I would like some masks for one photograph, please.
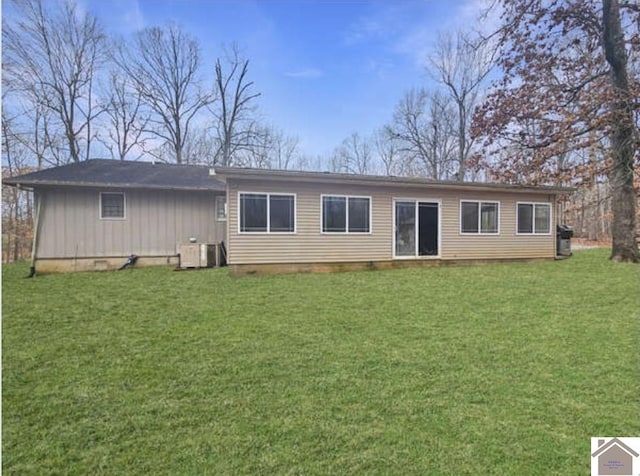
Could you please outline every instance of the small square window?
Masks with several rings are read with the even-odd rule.
[[[110,192],[102,192],[100,195],[100,219],[125,219],[125,194],[121,192],[116,193]]]

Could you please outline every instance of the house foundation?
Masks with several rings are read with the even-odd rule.
[[[395,260],[352,262],[302,263],[264,264],[229,264],[231,277],[241,277],[251,275],[289,274],[300,273],[327,273],[357,271],[434,267],[445,266],[459,266],[504,263],[531,262],[553,261],[554,258],[495,258],[491,259],[479,259],[447,260],[439,259],[417,260]]]
[[[35,265],[37,274],[64,273],[75,272],[104,271],[117,270],[126,263],[128,256],[117,256],[113,257],[94,257],[72,258],[37,258]],[[179,262],[179,255],[171,255],[169,256],[139,256],[134,266],[135,268],[155,266],[177,266]]]

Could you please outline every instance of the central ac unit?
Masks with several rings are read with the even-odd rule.
[[[180,268],[203,268],[216,266],[217,262],[217,244],[199,243],[182,243],[178,245],[178,250],[180,257]]]

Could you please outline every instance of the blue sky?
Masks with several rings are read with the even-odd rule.
[[[98,16],[110,34],[125,36],[140,28],[175,22],[200,40],[203,53],[203,74],[206,81],[212,81],[214,59],[221,54],[223,44],[237,42],[245,56],[250,59],[250,78],[262,94],[258,105],[264,120],[299,138],[302,151],[312,156],[329,154],[342,140],[353,132],[367,135],[391,119],[395,105],[408,88],[428,84],[423,60],[433,44],[437,31],[469,26],[484,1],[480,0],[432,0],[412,1],[390,0],[261,1],[167,0],[79,0],[80,5]]]

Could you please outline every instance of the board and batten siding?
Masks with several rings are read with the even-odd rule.
[[[224,239],[226,222],[217,221],[215,215],[215,194],[210,192],[116,189],[57,188],[53,189],[38,189],[35,197],[42,200],[39,236],[37,254],[38,258],[118,257],[133,254],[140,256],[174,256],[177,252],[177,243],[188,242],[190,237],[195,237],[198,242],[218,242]],[[100,219],[99,192],[125,192],[125,219]]]
[[[228,179],[228,264],[319,263],[393,260],[393,209],[394,199],[440,202],[440,259],[449,260],[551,258],[555,257],[555,196],[551,194],[521,193],[498,191],[464,191],[431,189],[427,186],[390,186],[348,185],[290,182],[263,182],[247,179]],[[238,233],[238,192],[291,193],[296,195],[296,234]],[[321,194],[368,196],[372,199],[371,234],[321,233]],[[460,233],[460,200],[483,200],[500,202],[500,224],[499,235],[464,235]],[[547,235],[516,235],[516,206],[517,202],[547,202],[551,204],[551,233]],[[417,259],[433,259],[433,257],[421,257]]]

